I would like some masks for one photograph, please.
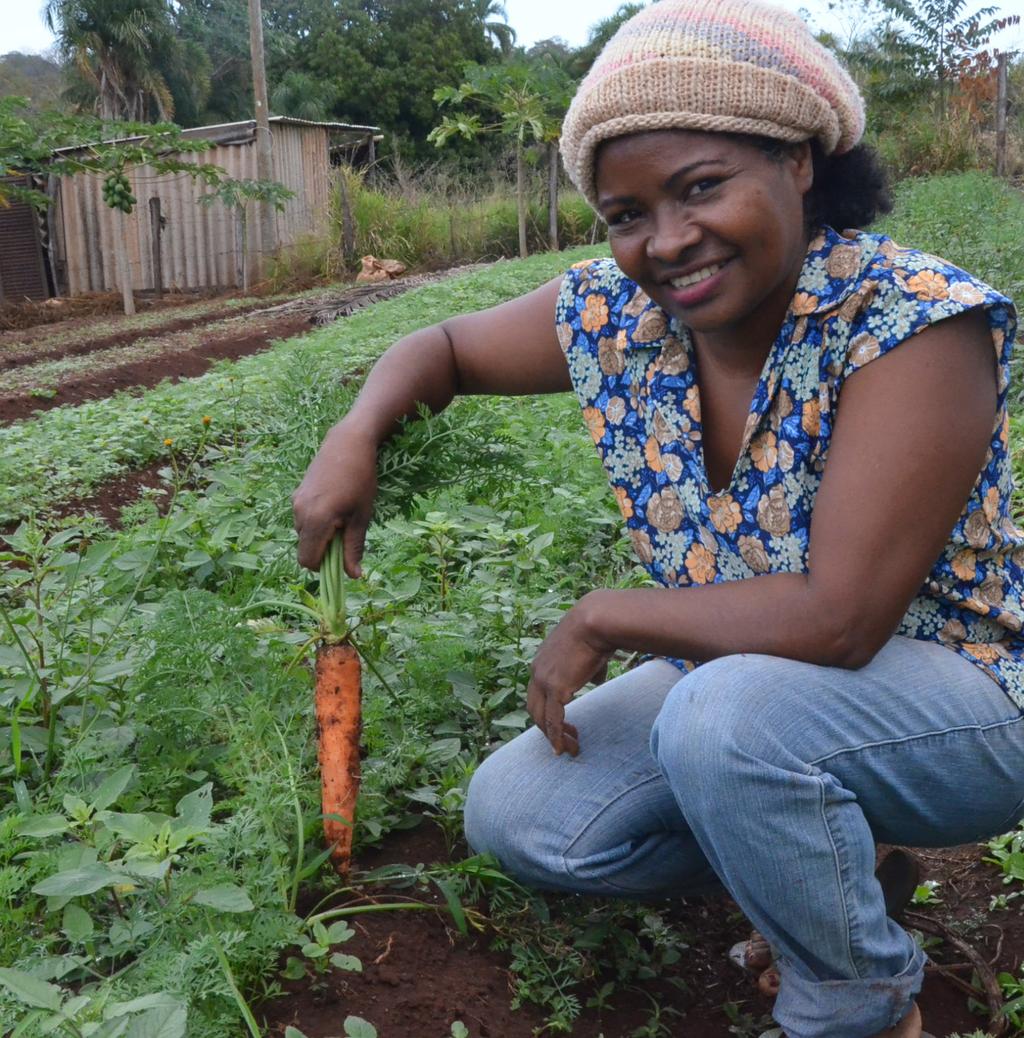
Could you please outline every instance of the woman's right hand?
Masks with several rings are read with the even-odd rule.
[[[292,498],[295,529],[299,535],[298,562],[310,570],[317,570],[332,538],[341,532],[345,572],[354,579],[362,576],[361,563],[366,535],[377,490],[377,444],[373,439],[341,423],[330,431]]]

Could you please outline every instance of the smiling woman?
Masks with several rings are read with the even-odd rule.
[[[522,880],[541,888],[644,899],[727,890],[763,935],[739,960],[762,967],[774,957],[775,1017],[789,1038],[918,1038],[924,954],[887,912],[901,907],[893,866],[875,876],[875,842],[930,846],[974,841],[1011,827],[1024,808],[1024,535],[1012,522],[1006,407],[1016,314],[1008,298],[947,262],[848,226],[868,222],[888,205],[883,176],[861,140],[864,108],[854,83],[797,17],[761,0],[660,0],[623,25],[584,80],[566,118],[562,143],[566,169],[608,223],[613,259],[583,262],[529,296],[418,331],[384,354],[348,415],[331,431],[294,498],[300,562],[315,567],[331,537],[341,531],[349,573],[357,575],[370,509],[377,447],[420,403],[439,411],[458,393],[575,392],[639,559],[657,587],[591,591],[549,632],[533,663],[526,704],[538,726],[496,751],[474,775],[465,812],[467,838]],[[619,649],[642,653],[647,662],[607,683],[604,668]]]

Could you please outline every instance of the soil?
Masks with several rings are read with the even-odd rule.
[[[0,353],[0,371],[38,362],[72,356],[79,356],[114,347],[133,344],[141,338],[171,334],[232,317],[243,316],[248,310],[233,308],[224,308],[199,315],[168,320],[157,325],[101,335],[91,335],[89,325],[96,322],[85,320],[72,320],[61,324],[60,331],[64,335],[78,327],[82,329],[82,336],[75,342],[57,346],[46,346],[46,339],[54,334],[50,326],[31,338],[23,333],[13,337],[0,335],[0,347],[6,338],[19,344]],[[252,309],[258,309],[262,304],[254,303]],[[33,345],[34,340],[42,345]]]
[[[275,318],[261,318],[257,326],[240,321],[237,333],[221,333],[193,348],[169,349],[156,353],[152,358],[85,372],[61,382],[55,394],[48,398],[25,392],[0,396],[0,425],[31,417],[35,412],[107,397],[119,391],[131,388],[149,388],[166,379],[176,381],[201,375],[219,360],[240,358],[266,349],[276,340],[296,335],[311,328],[307,318],[294,315],[283,315]],[[129,342],[153,335],[153,329],[142,334],[136,333],[124,341]],[[189,324],[191,329],[206,320]]]
[[[348,920],[357,933],[342,949],[363,961],[362,974],[335,970],[301,981],[282,981],[282,996],[260,1007],[270,1037],[281,1038],[290,1024],[311,1038],[340,1038],[344,1019],[352,1014],[373,1023],[381,1038],[448,1038],[453,1021],[462,1021],[472,1038],[531,1038],[543,1030],[546,1015],[534,1004],[511,1010],[513,994],[509,956],[493,949],[494,930],[460,936],[436,895],[422,893],[419,900],[439,905],[439,912],[415,911],[356,915]],[[729,1038],[737,1034],[754,1038],[769,1024],[770,1003],[727,958],[729,946],[747,937],[750,929],[732,902],[725,898],[682,900],[669,913],[676,929],[696,938],[664,978],[617,989],[609,999],[614,1008],[584,1010],[570,1033],[577,1038],[626,1038],[649,1023],[653,999],[681,1015],[661,1017],[667,1029],[657,1033],[678,1038]],[[988,914],[990,895],[1004,891],[998,871],[981,861],[983,850],[979,845],[940,850],[919,852],[931,878],[939,881],[943,904],[915,910],[915,916],[945,925],[1000,970],[1018,972],[1024,955],[1024,918],[1016,909]],[[967,993],[950,976],[969,986],[972,971],[962,968],[963,958],[946,942],[929,950],[933,961],[953,966],[948,977],[930,965],[919,1002],[927,1029],[937,1038],[986,1028],[987,1016],[970,1012]],[[450,860],[440,833],[427,823],[415,829],[390,835],[382,848],[363,853],[359,866],[368,870],[387,864],[434,864]],[[734,1025],[722,1006],[735,1003],[748,1016],[745,1030],[730,1030]],[[611,978],[598,976],[576,991],[584,1004]],[[374,900],[395,901],[395,891],[380,890]]]

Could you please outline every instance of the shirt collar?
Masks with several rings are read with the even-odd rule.
[[[824,314],[841,306],[862,284],[865,272],[879,249],[879,239],[860,231],[848,230],[841,234],[826,225],[810,242],[790,310],[799,317],[814,314]]]

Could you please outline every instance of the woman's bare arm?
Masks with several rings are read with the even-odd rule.
[[[523,394],[559,392],[571,388],[567,367],[556,336],[554,314],[561,279],[555,279],[529,294],[487,310],[460,316],[413,333],[396,343],[375,364],[350,412],[329,432],[293,498],[295,525],[299,535],[299,564],[316,569],[333,535],[342,533],[346,572],[357,577],[376,487],[376,451],[398,427],[402,419],[415,416],[421,404],[438,414],[459,394]]]

